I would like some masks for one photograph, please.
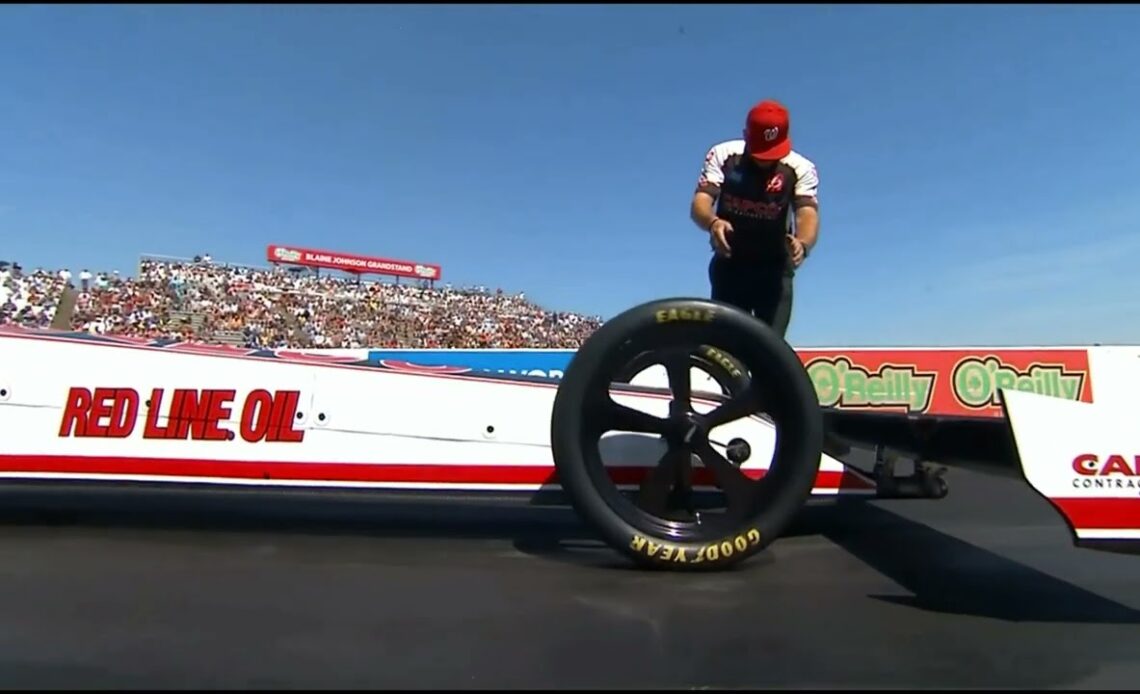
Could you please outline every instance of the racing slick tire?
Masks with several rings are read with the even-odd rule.
[[[581,345],[564,372],[552,407],[551,443],[557,479],[576,512],[609,546],[641,567],[676,570],[724,570],[757,554],[777,539],[809,500],[818,472],[823,442],[823,420],[817,394],[797,354],[777,333],[751,315],[722,302],[693,298],[669,298],[637,305],[606,322]],[[775,447],[769,471],[759,480],[748,483],[766,485],[749,495],[734,515],[714,524],[677,522],[646,511],[624,496],[606,472],[598,443],[606,430],[601,421],[617,406],[609,396],[613,388],[621,389],[614,378],[626,365],[646,352],[669,351],[687,356],[706,346],[735,358],[754,383],[765,384],[747,392],[748,404],[737,408],[732,419],[765,411],[776,428]],[[666,421],[673,429],[660,435],[672,446],[698,445],[701,439],[709,443],[706,418],[716,416],[716,411],[698,415],[691,407],[673,410]],[[745,394],[720,398],[739,403]]]

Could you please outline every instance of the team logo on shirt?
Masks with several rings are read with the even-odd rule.
[[[767,192],[772,193],[778,193],[784,188],[785,178],[782,173],[776,173],[768,180],[766,188]]]

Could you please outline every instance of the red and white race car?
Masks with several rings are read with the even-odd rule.
[[[720,569],[746,559],[776,540],[810,497],[839,495],[943,497],[947,489],[939,473],[921,462],[911,476],[897,477],[890,462],[895,454],[1022,477],[1053,504],[1081,545],[1127,547],[1140,538],[1140,438],[1132,403],[1140,378],[1140,348],[1086,347],[1089,372],[1074,398],[1055,397],[1030,374],[994,390],[999,416],[900,412],[882,408],[845,406],[838,394],[824,405],[801,356],[767,327],[733,308],[703,299],[680,298],[641,304],[607,322],[577,351],[561,379],[472,373],[468,369],[410,363],[380,366],[333,352],[267,352],[10,328],[0,332],[0,478],[70,482],[369,489],[392,494],[465,494],[521,498],[530,503],[569,504],[617,551],[644,565],[677,569]],[[850,447],[875,449],[874,466],[858,467]],[[964,389],[969,392],[971,373],[957,368]],[[984,359],[972,366],[980,379],[987,371]]]

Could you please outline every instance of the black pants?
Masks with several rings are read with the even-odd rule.
[[[790,320],[793,298],[794,269],[790,268],[757,266],[714,256],[709,265],[709,275],[712,299],[730,304],[750,313],[774,329],[781,337],[785,336]]]

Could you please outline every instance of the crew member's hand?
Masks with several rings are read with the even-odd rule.
[[[798,268],[802,263],[806,255],[806,250],[802,242],[796,237],[789,235],[787,238],[790,252],[794,267]]]
[[[727,241],[727,234],[733,231],[732,225],[728,222],[722,219],[716,219],[709,228],[710,236],[710,245],[716,254],[726,258],[731,256],[731,250]]]

